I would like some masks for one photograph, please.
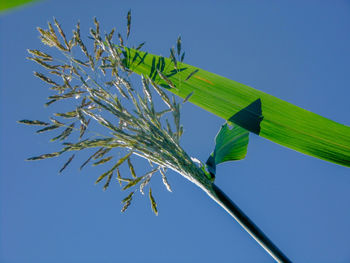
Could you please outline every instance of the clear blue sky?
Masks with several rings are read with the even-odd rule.
[[[350,125],[350,1],[206,1],[103,1],[47,0],[0,15],[0,104],[1,110],[0,145],[0,263],[20,263],[167,262],[171,263],[210,262],[273,262],[269,255],[220,208],[199,189],[178,175],[170,172],[169,177],[174,193],[168,193],[158,180],[154,180],[153,191],[159,207],[159,217],[154,216],[149,206],[149,199],[138,196],[126,214],[120,214],[120,201],[125,195],[116,183],[106,192],[93,184],[101,170],[90,168],[80,173],[76,162],[61,175],[57,172],[65,160],[61,158],[37,162],[25,162],[26,157],[57,150],[59,145],[48,144],[48,137],[34,134],[34,129],[17,124],[17,120],[29,118],[46,120],[50,115],[43,105],[49,93],[47,87],[31,75],[38,67],[25,59],[27,48],[41,48],[35,27],[44,27],[53,16],[59,20],[66,32],[70,32],[78,19],[82,23],[82,35],[87,35],[95,15],[106,31],[114,27],[125,31],[125,15],[131,7],[133,15],[131,44],[147,41],[145,49],[153,53],[166,55],[180,33],[186,53],[186,62],[246,84],[341,123]],[[247,158],[243,161],[227,163],[218,167],[216,182],[294,262],[341,263],[350,262],[350,170],[285,148],[255,135],[251,135]],[[214,147],[213,139],[223,120],[193,105],[185,104],[182,113],[185,130],[182,145],[193,156],[205,161]],[[139,162],[135,169],[143,171],[143,162]]]

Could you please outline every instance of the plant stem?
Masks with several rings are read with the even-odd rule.
[[[283,263],[293,262],[287,258],[271,241],[243,212],[226,194],[215,185],[213,183],[212,188],[215,194],[214,200],[221,206],[241,225],[260,245],[262,247],[278,262]]]

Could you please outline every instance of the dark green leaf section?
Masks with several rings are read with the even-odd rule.
[[[259,135],[272,141],[308,155],[345,166],[350,166],[350,127],[333,121],[248,86],[190,65],[178,61],[175,70],[174,62],[170,59],[131,49],[125,49],[127,57],[124,61],[125,66],[136,73],[147,75],[157,83],[180,97],[184,98],[193,91],[189,101],[226,120],[230,120],[251,132],[257,132],[251,129],[251,123],[245,123],[241,113],[236,119],[231,117],[244,110],[253,103],[259,100],[261,104],[261,116],[259,126]],[[170,87],[166,81],[159,77],[156,71],[161,71],[163,75],[173,83],[175,88]]]
[[[224,162],[238,160],[245,158],[247,151],[248,144],[249,140],[249,132],[245,129],[237,125],[232,128],[231,129],[226,122],[221,128],[215,139],[216,144],[213,152],[206,163],[208,171],[214,176],[216,171],[216,165]]]

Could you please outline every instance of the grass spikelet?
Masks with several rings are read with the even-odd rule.
[[[149,183],[153,175],[154,174],[150,174],[146,176],[146,177],[140,185],[139,189],[142,195],[144,195],[144,189]]]
[[[51,61],[53,60],[52,56],[48,54],[38,50],[33,50],[27,49],[28,50],[26,51],[32,55],[39,57],[42,57],[40,58],[44,61]]]
[[[152,97],[151,90],[150,92],[149,85],[149,81],[143,76],[145,75],[141,75],[142,82],[143,92],[148,101],[151,103],[153,102]]]
[[[95,16],[93,20],[94,20],[94,22],[96,29],[96,34],[99,35],[100,33],[100,26],[98,20],[96,18]]]
[[[55,86],[60,86],[57,83],[52,80],[41,73],[37,72],[34,72],[34,75],[43,81],[47,83]]]
[[[48,131],[50,131],[58,128],[62,126],[58,125],[50,125],[52,126],[48,126],[42,129],[36,131],[36,133],[39,133],[37,134],[42,133]]]
[[[63,166],[59,171],[59,173],[62,173],[71,162],[75,156],[75,154],[73,154],[66,162]]]
[[[79,106],[76,110],[77,115],[76,115],[81,123],[82,125],[87,126],[88,124],[88,123],[85,118],[82,112],[80,107]]]
[[[123,47],[124,45],[124,41],[120,33],[118,33],[118,38],[120,43],[121,44],[119,45]]]
[[[18,121],[16,122],[28,125],[46,126],[50,125],[49,124],[49,123],[37,120],[29,120],[25,119],[23,120]]]
[[[128,95],[127,95],[121,86],[115,81],[112,82],[112,83],[118,91],[122,96],[123,97],[129,99]]]
[[[110,183],[113,176],[113,173],[112,173],[108,175],[106,182],[103,187],[103,190],[106,191],[109,186]]]
[[[98,178],[95,182],[96,185],[98,183],[105,178],[107,176],[111,176],[109,175],[113,174],[113,171],[110,170],[104,173],[99,177]]]
[[[75,123],[73,123],[67,128],[59,135],[50,140],[51,142],[54,141],[58,140],[58,139],[62,141],[63,140],[64,140],[72,133]]]
[[[189,99],[194,93],[194,91],[193,91],[187,95],[183,101],[183,104],[186,103]]]
[[[118,167],[126,160],[127,160],[132,153],[133,152],[129,152],[129,153],[125,155],[125,156],[118,160],[118,162],[108,171],[103,174],[96,180],[95,184],[96,184],[102,180],[104,178],[111,173],[113,173],[114,170]]]
[[[56,125],[61,126],[65,125],[64,124],[57,120],[53,118],[50,118],[51,122]]]
[[[83,137],[89,124],[91,119],[89,119],[86,124],[87,125],[82,124],[80,125],[80,129],[79,140]]]
[[[133,195],[135,191],[132,192],[126,197],[122,200],[122,203],[124,203],[124,207],[123,205],[121,212],[125,212],[130,205],[132,200]]]
[[[128,38],[130,34],[131,24],[131,10],[129,10],[127,14],[127,34],[126,32],[127,38]]]
[[[164,93],[166,92],[163,92],[153,80],[149,79],[149,80],[152,85],[152,86],[156,91],[162,99],[165,104],[171,109],[172,109],[172,107],[169,97]]]
[[[110,40],[112,40],[115,30],[114,27],[108,35],[107,38]]]
[[[169,192],[173,192],[172,191],[170,184],[169,184],[165,173],[161,168],[159,169],[162,176],[162,181],[166,188]]]
[[[180,59],[180,62],[183,62],[185,57],[185,53],[184,51]]]
[[[91,159],[105,149],[105,147],[104,149],[103,147],[99,149],[93,154],[80,166],[80,170],[87,164],[91,161]]]
[[[156,216],[158,216],[157,204],[152,194],[152,190],[153,189],[149,188],[149,198],[151,203],[151,207]]]
[[[66,37],[60,25],[54,17],[54,23],[57,28],[59,32],[59,33],[64,41],[66,48],[67,51],[70,51],[71,48],[67,41]]]
[[[42,160],[44,159],[56,157],[60,155],[60,153],[58,152],[53,152],[55,153],[44,154],[36,157],[32,157],[27,159],[29,161],[38,160]]]
[[[130,172],[133,178],[137,178],[134,167],[131,162],[130,156],[127,160]]]
[[[45,62],[41,59],[39,58],[27,57],[28,60],[31,60],[37,63],[47,69],[51,70],[55,70],[59,68],[59,66],[57,65],[51,65]]]
[[[134,192],[135,191],[131,192],[128,196],[124,198],[121,202],[124,203],[131,201],[134,193]]]
[[[51,105],[53,103],[59,100],[57,99],[53,99],[44,104],[45,107],[47,107]]]
[[[170,49],[170,57],[174,65],[175,69],[179,68],[177,66],[177,61],[175,55],[175,51],[173,47]]]
[[[181,44],[182,40],[181,42],[181,36],[179,36],[177,40],[177,52],[178,56],[180,56],[181,50]]]
[[[140,50],[144,45],[146,42],[143,42],[139,44],[136,48],[136,50]]]
[[[60,117],[66,118],[68,119],[77,117],[78,113],[75,111],[70,111],[72,112],[60,113],[56,113],[53,115]]]
[[[103,164],[109,161],[113,158],[113,156],[109,156],[109,157],[104,158],[92,164],[92,166],[96,166],[102,164]]]
[[[95,53],[95,60],[98,61],[101,57],[104,51],[103,49],[97,49]]]
[[[140,182],[145,176],[141,176],[129,182],[127,185],[122,188],[122,190],[125,190],[133,186],[134,186]]]
[[[49,31],[46,31],[42,29],[39,27],[37,27],[37,31],[38,30],[40,34],[40,38],[43,44],[47,45],[51,47],[57,46],[56,45],[56,44],[54,40],[53,40],[51,35]]]
[[[159,71],[157,71],[161,79],[163,79],[170,87],[175,89],[176,87],[171,80],[166,77],[163,73],[158,70]]]
[[[195,74],[200,70],[198,69],[195,70],[188,75],[185,80],[186,82],[188,80]]]
[[[101,158],[111,150],[111,148],[104,148],[100,151],[94,156],[93,157],[92,159],[95,160],[99,159],[100,158]]]
[[[131,203],[130,201],[125,203],[124,204],[124,205],[121,210],[122,213],[123,211],[123,213],[127,210]]]
[[[115,169],[117,170],[117,179],[119,183],[120,186],[122,186],[122,179],[119,168]]]

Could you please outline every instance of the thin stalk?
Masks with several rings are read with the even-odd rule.
[[[286,255],[284,255],[282,251],[277,248],[272,242],[244,213],[225,193],[214,184],[212,184],[212,189],[215,194],[212,198],[232,216],[259,244],[263,248],[274,258],[276,262],[284,263],[288,263],[293,262],[288,259]]]

